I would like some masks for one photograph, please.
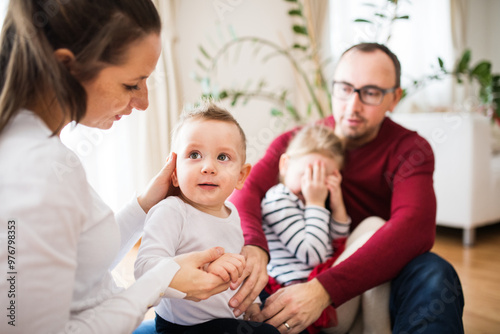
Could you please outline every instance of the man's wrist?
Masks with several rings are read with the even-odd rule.
[[[263,256],[264,254],[267,260],[266,263],[269,263],[270,257],[269,252],[261,246],[257,245],[255,245],[247,244],[243,246],[243,248],[247,247],[254,248],[257,250],[260,250],[262,253]]]
[[[323,309],[327,307],[332,304],[332,301],[328,292],[321,283],[320,281],[315,278],[310,281],[306,283],[311,285],[313,289],[313,295],[316,299],[319,304],[320,305],[321,305]]]

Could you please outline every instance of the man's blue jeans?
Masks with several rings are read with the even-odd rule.
[[[457,274],[453,267],[446,261],[434,253],[427,252],[415,258],[405,266],[396,278],[391,281],[390,310],[394,334],[420,333],[450,333],[457,334],[464,333],[462,318],[463,314],[464,300],[461,284]]]

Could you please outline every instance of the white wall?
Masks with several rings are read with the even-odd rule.
[[[9,1],[7,0],[0,0],[0,28],[2,27],[5,16],[8,6]]]
[[[492,61],[492,69],[493,73],[500,73],[500,20],[497,18],[500,13],[500,0],[467,0],[467,26],[466,45],[472,49],[472,63],[485,59]]]
[[[185,103],[192,103],[198,99],[202,92],[200,85],[191,78],[192,71],[202,72],[196,64],[196,58],[203,58],[198,48],[201,44],[212,56],[217,48],[213,45],[220,46],[231,38],[227,27],[231,26],[237,36],[259,36],[273,41],[283,46],[290,44],[293,36],[288,14],[289,3],[281,0],[210,0],[177,0],[177,14],[179,65],[179,74]],[[276,57],[264,65],[257,59],[266,53],[262,52],[255,57],[252,47],[248,43],[239,49],[239,62],[235,60],[238,53],[235,48],[229,55],[220,62],[218,76],[223,86],[228,86],[232,84],[242,88],[251,77],[256,85],[258,79],[265,76],[268,81],[270,88],[289,87],[294,91],[292,67],[283,57]],[[270,117],[270,103],[252,100],[245,106],[229,107],[245,131],[248,141],[248,161],[252,163],[257,161],[273,138],[291,124]]]

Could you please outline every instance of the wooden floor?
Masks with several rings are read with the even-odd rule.
[[[479,228],[476,233],[476,244],[471,247],[463,247],[461,230],[441,227],[437,228],[436,240],[433,251],[450,262],[457,271],[463,287],[465,304],[463,320],[466,334],[495,334],[500,333],[500,223],[495,225]]]
[[[476,244],[472,247],[463,247],[461,230],[441,227],[437,227],[436,240],[433,251],[450,262],[457,271],[463,287],[465,304],[463,320],[466,334],[500,334],[500,224],[479,228],[476,233]],[[116,280],[124,286],[130,285],[133,281],[133,265],[138,248],[134,248],[119,265],[113,273]],[[154,313],[152,309],[146,314],[146,319],[154,318]]]

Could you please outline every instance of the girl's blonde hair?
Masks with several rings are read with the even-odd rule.
[[[322,125],[308,125],[299,130],[292,139],[289,144],[286,153],[290,158],[300,157],[312,153],[317,153],[336,160],[340,168],[343,164],[344,160],[344,150],[343,145],[339,137],[334,132],[333,128]]]

